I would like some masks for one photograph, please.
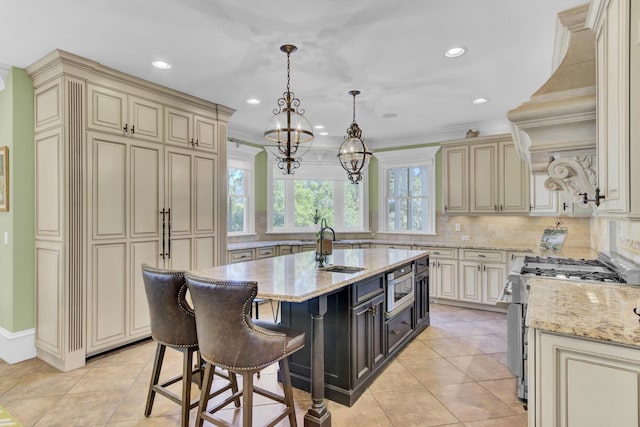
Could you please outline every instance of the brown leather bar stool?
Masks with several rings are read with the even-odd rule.
[[[157,342],[157,346],[144,415],[148,417],[151,413],[156,393],[160,394],[181,406],[181,426],[185,427],[189,426],[189,411],[198,405],[198,401],[190,402],[192,382],[202,384],[202,360],[199,351],[195,320],[193,311],[185,299],[187,288],[184,278],[184,272],[176,271],[162,270],[143,264],[142,269],[143,279],[149,308],[152,338]],[[159,384],[160,375],[165,353],[166,347],[174,349],[183,353],[183,367],[182,374]],[[235,374],[224,375],[217,373],[229,381],[228,385],[216,391],[215,395],[222,393],[230,389],[234,392],[238,391],[237,383]],[[180,397],[166,387],[182,380],[182,392]],[[195,369],[192,365],[194,352],[198,355]],[[240,406],[240,400],[236,398],[236,405]]]
[[[217,281],[191,276],[187,274],[185,278],[193,299],[201,354],[206,365],[196,425],[202,427],[204,419],[216,425],[224,424],[222,420],[214,418],[213,414],[241,395],[243,399],[243,426],[248,427],[252,426],[253,392],[287,405],[286,409],[267,424],[274,425],[288,416],[290,425],[296,427],[296,417],[287,356],[302,348],[304,344],[305,334],[271,322],[253,321],[249,313],[251,305],[257,293],[257,282]],[[214,365],[242,375],[243,381],[243,390],[233,394],[224,401],[207,411],[207,398],[204,392],[211,387]],[[285,396],[278,395],[270,391],[253,385],[253,374],[275,362],[279,363],[281,379]]]

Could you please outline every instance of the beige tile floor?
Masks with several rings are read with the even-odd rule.
[[[504,314],[433,304],[431,308],[431,325],[410,343],[388,366],[356,403],[350,408],[327,400],[333,426],[427,426],[512,427],[527,426],[526,412],[515,394],[515,380],[504,364],[506,347],[506,319]],[[63,373],[36,359],[10,365],[0,361],[0,404],[25,426],[107,426],[120,427],[143,426],[177,426],[179,417],[179,407],[158,395],[150,418],[144,418],[143,413],[156,343],[145,341],[89,360],[85,368]],[[280,409],[280,405],[272,404],[258,395],[254,400],[254,422],[258,425]],[[181,368],[181,354],[167,349],[164,371],[167,377],[179,373]],[[298,425],[303,425],[303,418],[311,400],[308,393],[295,389]],[[276,367],[263,370],[257,382],[263,387],[278,390]],[[236,425],[242,425],[238,410],[227,409],[222,417]],[[260,310],[261,316],[268,315],[269,310]],[[192,426],[195,419],[195,408],[191,420]]]

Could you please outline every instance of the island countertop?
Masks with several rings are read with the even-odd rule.
[[[292,302],[303,302],[318,296],[325,294],[400,266],[427,255],[428,251],[381,248],[372,248],[370,249],[335,249],[329,259],[328,265],[340,265],[365,268],[363,270],[352,274],[327,272],[318,270],[314,252],[305,252],[219,266],[191,272],[191,274],[205,278],[223,281],[254,281],[258,283],[258,297],[268,299]]]
[[[640,304],[640,286],[608,284],[589,282],[578,282],[545,278],[531,278],[528,282],[530,289],[527,317],[527,326],[542,330],[615,343],[640,347],[640,322],[632,310]]]

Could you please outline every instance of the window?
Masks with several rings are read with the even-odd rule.
[[[379,228],[381,232],[428,234],[434,234],[435,230],[435,155],[440,147],[426,147],[421,148],[374,153],[379,163],[380,224]]]
[[[269,181],[271,185],[268,214],[269,232],[316,232],[320,225],[313,222],[317,211],[318,218],[323,218],[337,231],[367,231],[368,227],[367,180],[366,178],[356,186],[349,181],[346,173],[337,160],[334,150],[314,149],[303,158],[300,168],[296,170],[294,175],[283,175],[276,165],[273,157],[269,154]]]
[[[254,183],[255,155],[262,150],[254,147],[232,143],[228,143],[227,157],[228,161],[227,204],[227,231],[229,235],[251,234],[255,232],[255,208]]]

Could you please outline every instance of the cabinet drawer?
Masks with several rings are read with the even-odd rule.
[[[353,284],[352,293],[352,306],[360,305],[359,304],[366,301],[371,298],[384,292],[384,284],[383,275],[382,275],[366,280],[366,281]]]
[[[504,263],[506,260],[506,255],[505,251],[480,250],[468,249],[461,249],[461,259],[469,261],[494,262]]]
[[[429,257],[433,259],[457,259],[458,255],[458,248],[449,248],[427,247],[416,247],[416,249],[423,250],[427,250],[429,253]]]
[[[282,245],[278,247],[278,254],[281,255],[286,255],[295,253],[295,247],[292,245]]]
[[[247,249],[249,250],[245,250],[233,251],[228,254],[228,261],[229,263],[233,263],[253,260],[254,252],[252,249]]]
[[[270,247],[257,248],[256,250],[257,254],[257,259],[267,258],[275,256],[276,252],[275,247],[272,246]]]
[[[387,332],[388,354],[392,353],[395,349],[406,337],[410,335],[413,330],[413,307],[410,307],[399,315],[387,323]]]

